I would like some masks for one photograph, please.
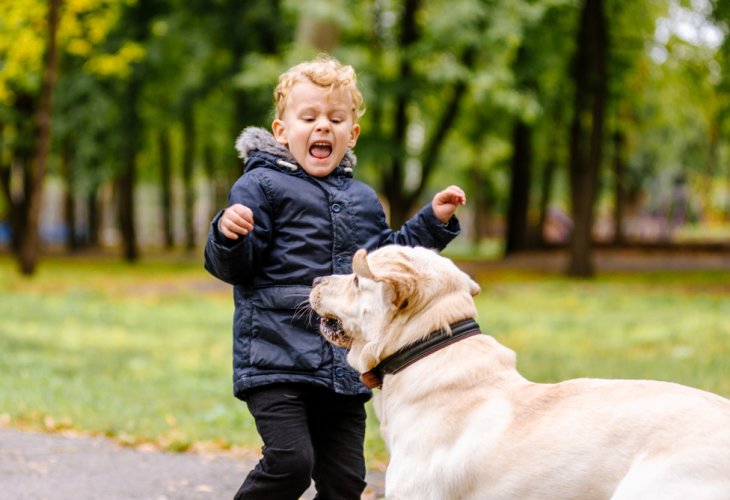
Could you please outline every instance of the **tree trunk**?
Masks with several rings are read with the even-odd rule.
[[[10,247],[13,253],[17,253],[17,247],[16,242],[19,229],[21,226],[18,221],[19,215],[18,204],[13,195],[11,178],[12,174],[13,164],[12,160],[3,163],[4,155],[0,154],[0,187],[6,201],[8,219],[10,224],[11,236]],[[4,150],[4,124],[0,121],[0,152]]]
[[[493,181],[489,175],[489,169],[484,168],[487,163],[482,157],[482,148],[476,147],[480,151],[471,168],[471,193],[469,202],[473,213],[472,229],[473,233],[472,242],[476,249],[482,241],[492,235],[495,231],[492,215],[494,213],[497,202],[497,198]],[[482,130],[477,130],[470,133],[470,138],[477,146],[481,140]]]
[[[35,121],[22,118],[37,115],[37,108],[35,100],[30,94],[22,93],[17,95],[13,107],[13,124],[16,128],[17,137],[23,139],[13,141],[9,163],[1,168],[0,177],[8,201],[11,232],[11,249],[19,261],[21,236],[27,226],[28,208],[28,201],[30,197],[32,164],[35,153],[37,131]]]
[[[613,160],[615,198],[614,203],[614,244],[621,244],[625,243],[626,239],[624,219],[627,199],[626,188],[626,135],[622,130],[618,129],[613,134]]]
[[[36,116],[38,112],[37,101],[33,96],[27,93],[22,93],[17,96],[13,105],[13,114],[17,137],[22,139],[14,141],[8,173],[8,198],[10,202],[10,212],[12,236],[11,247],[19,261],[22,234],[27,226],[28,212],[28,207],[30,196],[33,161],[36,153],[37,141],[37,126],[35,121],[24,118]]]
[[[486,214],[488,213],[489,207],[487,196],[486,184],[482,170],[478,162],[471,167],[471,185],[472,193],[470,199],[470,204],[473,208],[474,216],[472,226],[472,243],[476,248],[486,236],[487,232]]]
[[[207,177],[210,183],[211,188],[212,204],[207,219],[210,220],[215,216],[218,210],[226,205],[228,193],[228,187],[216,174],[216,160],[215,149],[212,144],[208,143],[204,145],[203,157],[204,169]]]
[[[575,96],[574,115],[571,127],[570,148],[570,192],[574,225],[570,247],[570,258],[567,274],[572,276],[587,277],[594,275],[591,240],[594,216],[593,212],[602,155],[601,151],[606,93],[607,22],[604,11],[603,0],[585,0],[581,13],[578,31],[577,50],[573,66],[575,86]]]
[[[192,250],[196,247],[195,235],[194,214],[195,194],[192,180],[193,174],[195,147],[196,149],[196,138],[195,121],[193,101],[189,99],[183,110],[183,143],[182,176],[184,193],[183,210],[183,217],[185,232],[185,246],[187,250]]]
[[[40,218],[43,190],[48,158],[50,150],[51,128],[51,117],[53,90],[56,81],[58,61],[57,42],[57,35],[61,0],[49,0],[48,23],[48,43],[44,57],[44,70],[39,105],[36,117],[37,139],[30,178],[29,198],[27,200],[27,219],[20,235],[20,243],[18,256],[21,274],[31,275],[35,272],[40,252]]]
[[[511,166],[510,193],[508,204],[506,240],[505,247],[505,254],[510,255],[526,249],[527,243],[529,196],[531,181],[531,128],[522,120],[518,119],[513,128],[513,152]]]
[[[399,228],[406,219],[411,209],[411,201],[406,195],[404,188],[405,172],[405,162],[407,151],[406,139],[408,122],[407,115],[407,109],[409,101],[409,88],[412,81],[412,67],[410,58],[406,55],[401,55],[398,76],[400,84],[400,89],[397,94],[394,108],[393,123],[393,143],[395,150],[391,158],[390,167],[384,174],[381,189],[388,201],[390,212],[390,223],[392,227]],[[407,54],[410,47],[415,43],[418,38],[416,15],[420,5],[420,0],[406,0],[403,7],[399,40],[399,46],[402,54]]]
[[[9,201],[9,213],[11,233],[11,249],[14,255],[19,259],[21,243],[21,237],[27,225],[29,192],[31,184],[31,171],[32,159],[26,156],[25,152],[21,151],[22,148],[16,148],[13,152],[14,157],[6,172],[4,171],[2,177],[7,179],[7,184],[3,181],[7,188],[7,197]]]
[[[416,186],[410,192],[405,185],[405,165],[407,157],[407,134],[409,123],[407,111],[411,98],[411,92],[409,84],[414,78],[411,60],[406,56],[402,56],[400,63],[399,81],[402,89],[397,93],[393,123],[394,134],[392,142],[395,146],[390,168],[383,176],[381,190],[386,196],[390,209],[390,225],[396,229],[403,224],[414,210],[415,204],[421,196],[439,159],[440,152],[449,131],[458,117],[461,103],[468,87],[466,81],[460,81],[455,84],[439,118],[434,121],[433,133],[429,137],[420,156],[420,175]],[[399,45],[404,53],[418,40],[416,16],[421,3],[417,0],[407,0],[403,12]],[[467,67],[473,67],[476,51],[469,47],[462,55],[461,62]]]
[[[172,220],[172,179],[171,150],[169,132],[166,128],[158,132],[158,143],[160,159],[160,175],[161,197],[161,224],[163,235],[164,246],[168,249],[172,249],[174,245],[174,238]]]
[[[80,247],[80,242],[76,220],[76,214],[75,179],[72,162],[72,150],[71,137],[67,136],[63,141],[61,155],[61,171],[62,175],[65,180],[64,207],[64,219],[67,230],[66,239],[66,246],[69,252],[76,252]]]
[[[726,165],[726,177],[725,181],[726,187],[726,192],[730,192],[730,165]],[[730,203],[725,203],[724,219],[726,222],[730,222]]]
[[[710,119],[708,130],[708,149],[706,165],[706,172],[704,176],[701,188],[701,192],[710,194],[712,191],[712,181],[720,167],[721,130],[723,126],[719,117],[713,115]]]
[[[101,215],[103,211],[103,207],[99,201],[98,191],[98,187],[89,192],[86,198],[86,208],[88,229],[87,242],[87,246],[94,248],[100,246],[100,237]]]
[[[552,195],[552,189],[557,163],[555,149],[553,148],[543,170],[540,189],[539,212],[539,218],[536,230],[537,237],[539,245],[545,245],[545,226],[547,219],[549,203]]]
[[[133,75],[128,84],[124,121],[124,130],[125,136],[123,170],[118,180],[119,210],[119,222],[122,240],[124,259],[129,262],[136,262],[139,257],[136,229],[134,191],[136,180],[137,152],[139,148],[140,129],[141,125],[139,116],[136,109],[141,88],[141,83],[138,76]]]
[[[144,124],[140,116],[139,109],[142,91],[147,74],[144,66],[146,62],[133,63],[122,97],[123,101],[123,114],[121,119],[122,149],[120,156],[122,160],[122,171],[117,179],[119,228],[121,233],[124,259],[129,262],[136,262],[140,256],[138,245],[136,227],[136,207],[135,198],[137,155],[140,150]],[[161,12],[163,2],[129,2],[125,6],[121,23],[125,26],[125,33],[128,39],[142,44],[148,39],[152,19]]]

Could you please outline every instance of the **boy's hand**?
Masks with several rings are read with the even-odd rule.
[[[458,186],[452,185],[435,195],[432,202],[432,208],[436,216],[442,224],[446,224],[453,215],[456,210],[457,206],[466,204],[466,197],[464,191],[460,188]]]
[[[251,209],[241,204],[233,204],[224,211],[218,223],[218,229],[222,235],[229,239],[237,240],[240,235],[244,236],[254,229],[254,222],[253,213]]]

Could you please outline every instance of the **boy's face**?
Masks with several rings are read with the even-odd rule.
[[[319,86],[307,80],[303,80],[293,86],[287,99],[284,112],[280,119],[275,120],[272,125],[274,136],[279,143],[286,145],[301,167],[309,174],[316,177],[328,176],[340,163],[348,148],[354,147],[360,132],[360,126],[354,122],[352,99],[349,92],[338,89],[331,90]]]

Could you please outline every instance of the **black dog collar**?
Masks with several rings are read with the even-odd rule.
[[[472,319],[467,319],[450,325],[451,333],[444,329],[437,330],[430,333],[428,337],[422,341],[404,348],[383,360],[373,369],[361,375],[360,379],[367,388],[378,388],[382,386],[384,376],[388,374],[395,374],[413,363],[434,352],[453,343],[481,333],[478,323]]]

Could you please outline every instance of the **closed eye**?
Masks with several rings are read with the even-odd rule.
[[[357,275],[354,275],[353,282],[356,287],[359,287],[359,279]]]

